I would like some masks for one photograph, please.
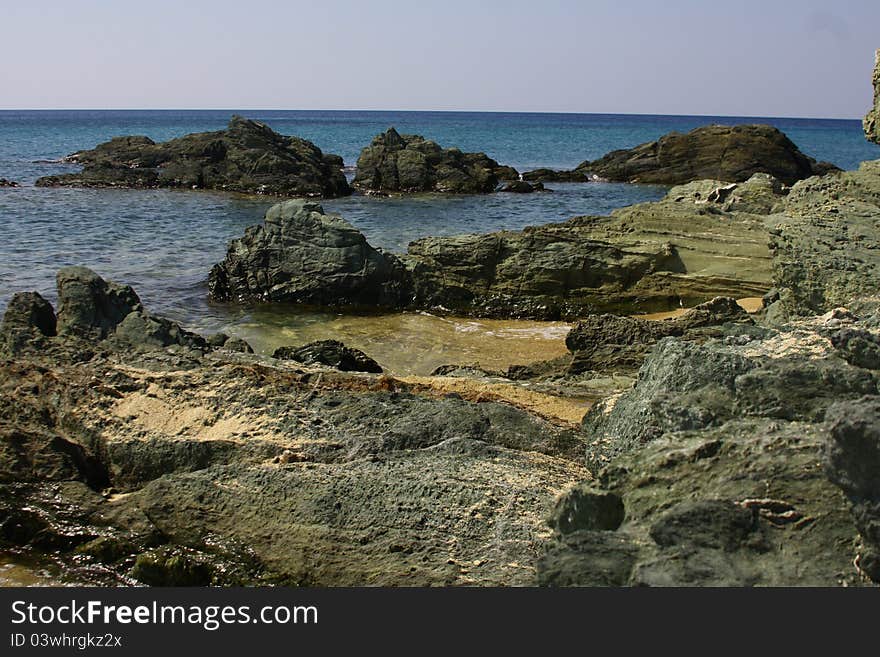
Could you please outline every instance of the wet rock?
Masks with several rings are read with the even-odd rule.
[[[192,134],[158,144],[146,137],[135,136],[117,137],[90,150],[75,153],[66,159],[83,165],[83,172],[39,178],[37,186],[60,186],[210,189],[253,194],[266,194],[280,196],[313,196],[336,197],[351,193],[342,169],[343,163],[339,156],[323,153],[317,146],[303,139],[280,135],[264,124],[234,115],[225,130]]]
[[[863,548],[858,559],[860,569],[876,583],[880,583],[880,479],[877,475],[880,470],[880,397],[870,396],[858,400],[835,405],[828,411],[828,419],[831,427],[824,451],[824,466],[829,478],[842,489],[852,504],[852,514],[863,541]]]
[[[829,163],[819,162],[805,155],[778,129],[764,125],[747,125],[727,126],[714,125],[697,128],[686,134],[672,132],[655,141],[642,144],[633,148],[614,151],[597,160],[580,164],[574,171],[595,174],[607,180],[674,185],[702,179],[713,179],[730,182],[743,182],[756,173],[767,173],[787,184],[815,175],[821,175],[838,169]]]
[[[314,342],[298,347],[280,347],[274,351],[273,357],[282,360],[290,360],[305,364],[322,364],[342,371],[357,372],[382,373],[383,369],[377,362],[359,350],[348,347],[336,340],[323,340]]]
[[[303,201],[287,201],[273,206],[267,211],[263,225],[247,228],[244,237],[231,241],[225,259],[211,270],[208,284],[211,297],[217,300],[237,300],[248,299],[291,302],[329,307],[358,306],[393,308],[401,306],[407,291],[407,278],[398,258],[373,248],[362,234],[338,215],[326,214],[318,203]]]
[[[522,174],[522,180],[533,183],[544,182],[568,182],[583,183],[592,181],[594,179],[584,172],[576,171],[557,170],[546,168],[539,168]]]
[[[353,184],[355,188],[367,192],[419,192],[484,193],[493,192],[502,180],[516,180],[520,177],[513,168],[500,165],[494,160],[482,153],[464,153],[455,148],[444,149],[434,142],[417,135],[400,135],[393,127],[375,138],[370,145],[362,150],[357,162],[357,169]]]
[[[56,276],[58,295],[57,330],[59,334],[69,334],[87,338],[105,339],[117,327],[128,314],[141,308],[140,299],[131,287],[106,281],[91,270],[84,267],[66,267],[59,270]]]
[[[507,183],[497,191],[508,193],[528,193],[548,191],[545,188],[542,182],[530,183],[524,180],[518,180]]]
[[[880,50],[878,50],[875,56],[875,64],[872,81],[874,90],[874,99],[873,106],[868,112],[864,119],[863,124],[865,135],[869,141],[880,144]]]
[[[602,490],[588,484],[580,484],[561,496],[550,518],[549,525],[560,534],[568,534],[578,531],[616,530],[624,520],[624,504],[619,496],[611,492]]]
[[[17,187],[20,185],[16,181],[5,179],[7,178],[0,178],[0,188],[8,188]]]

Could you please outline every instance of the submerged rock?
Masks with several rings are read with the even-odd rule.
[[[863,124],[864,129],[867,139],[875,143],[880,144],[880,48],[875,53],[875,63],[872,80],[874,91],[874,98],[873,107],[869,110],[864,119]]]
[[[366,192],[419,192],[484,193],[493,192],[502,180],[518,180],[519,175],[513,168],[500,165],[483,153],[466,153],[454,148],[444,149],[434,142],[417,135],[401,135],[393,128],[389,128],[386,132],[374,138],[371,144],[362,150],[357,162],[357,171],[352,186]]]
[[[614,151],[597,160],[581,164],[574,170],[597,175],[608,180],[616,181],[663,184],[680,184],[703,179],[712,179],[731,182],[742,182],[757,173],[767,173],[789,185],[801,179],[838,170],[834,165],[817,161],[805,155],[778,129],[764,125],[724,126],[714,125],[697,128],[686,134],[672,132],[655,141],[642,144],[631,149]]]
[[[264,124],[234,115],[225,130],[192,134],[158,144],[147,137],[137,136],[117,137],[90,150],[75,153],[66,159],[83,165],[83,172],[39,178],[37,186],[59,186],[211,189],[252,194],[337,197],[352,193],[342,171],[343,161],[339,156],[324,153],[312,143],[300,138],[280,135]]]
[[[4,178],[0,178],[0,188],[6,187],[9,188],[14,187],[18,187],[19,183],[15,181]]]
[[[208,287],[211,297],[216,300],[250,300],[283,301],[327,307],[356,306],[392,308],[403,306],[407,297],[407,280],[403,267],[397,258],[373,248],[362,234],[338,215],[325,213],[322,207],[314,202],[294,200],[274,205],[267,211],[263,225],[249,227],[242,238],[231,241],[224,261],[214,266],[209,275]]]
[[[359,350],[345,346],[342,342],[334,340],[320,340],[298,347],[281,347],[275,350],[273,354],[274,359],[290,360],[305,364],[322,364],[346,372],[357,372],[382,373],[383,369],[377,362]]]

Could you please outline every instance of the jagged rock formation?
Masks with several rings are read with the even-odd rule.
[[[151,188],[163,187],[205,189],[280,196],[337,197],[352,193],[342,171],[343,161],[339,156],[324,153],[308,140],[280,135],[264,124],[233,115],[226,130],[192,134],[158,144],[143,136],[117,137],[90,150],[75,153],[66,159],[83,165],[83,172],[39,178],[37,186],[118,187]]]
[[[208,283],[210,295],[217,300],[251,300],[284,301],[328,307],[357,306],[391,308],[403,306],[408,291],[406,278],[399,260],[370,246],[363,235],[338,215],[326,214],[321,206],[314,202],[292,200],[272,206],[266,213],[263,225],[248,228],[243,237],[230,243],[225,260],[211,270]]]
[[[232,242],[226,260],[212,270],[209,286],[214,299],[250,298],[294,301],[328,306],[371,305],[387,308],[422,308],[484,316],[545,318],[577,318],[593,312],[659,311],[695,305],[721,295],[736,297],[760,296],[770,288],[770,266],[765,215],[782,200],[782,185],[767,175],[757,175],[745,183],[732,186],[711,180],[671,189],[665,200],[617,210],[609,217],[579,217],[563,223],[481,235],[419,239],[411,244],[407,253],[399,258],[373,250],[359,232],[337,217],[331,218],[310,206],[284,204],[268,211],[266,227],[249,228],[244,238]]]
[[[880,48],[875,53],[875,64],[872,81],[874,90],[874,100],[873,107],[869,110],[864,119],[863,124],[867,139],[872,142],[880,144]]]
[[[630,149],[616,150],[594,161],[585,161],[569,172],[538,170],[524,174],[524,180],[585,182],[596,178],[613,181],[675,185],[706,179],[734,182],[743,182],[757,173],[766,173],[789,185],[813,175],[822,175],[839,169],[830,163],[818,162],[805,155],[778,129],[764,125],[748,125],[726,126],[713,125],[697,128],[685,134],[672,132],[655,141],[642,144]]]
[[[495,191],[501,181],[518,181],[519,175],[515,169],[501,165],[483,153],[466,153],[454,148],[444,149],[434,142],[417,135],[401,135],[393,128],[389,128],[386,132],[374,138],[371,144],[362,150],[357,162],[357,169],[353,184],[355,188],[367,192],[434,192],[457,193],[486,193]]]

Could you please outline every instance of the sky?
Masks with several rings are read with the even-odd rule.
[[[871,103],[870,75],[874,50],[880,47],[880,0],[727,0],[593,0],[406,0],[286,0],[0,0],[0,109],[144,108],[469,110],[861,118]]]

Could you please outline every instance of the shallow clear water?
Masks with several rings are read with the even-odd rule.
[[[149,309],[203,331],[223,330],[251,339],[262,349],[331,336],[380,354],[399,352],[402,338],[414,344],[410,361],[395,359],[394,371],[423,373],[434,362],[472,362],[480,351],[436,318],[414,314],[389,322],[364,317],[343,321],[334,315],[309,313],[293,308],[244,308],[209,304],[205,284],[210,266],[223,258],[228,240],[241,234],[246,226],[257,223],[273,200],[200,192],[170,191],[42,189],[31,186],[38,177],[76,168],[51,161],[121,134],[145,134],[157,140],[225,126],[232,111],[0,111],[0,176],[22,182],[22,188],[0,189],[0,311],[14,291],[35,290],[54,300],[54,271],[70,263],[87,265],[106,277],[133,285]],[[568,168],[617,148],[627,147],[655,138],[671,130],[685,131],[707,123],[765,122],[779,126],[808,154],[852,169],[862,160],[880,158],[880,148],[864,141],[858,121],[600,115],[401,112],[248,111],[246,116],[264,121],[279,132],[302,136],[353,164],[360,149],[391,124],[403,132],[420,133],[444,145],[482,151],[523,171],[540,166]],[[366,234],[371,244],[400,252],[417,237],[511,229],[565,219],[578,214],[605,214],[616,208],[661,197],[663,187],[620,184],[550,185],[554,193],[525,195],[505,194],[453,197],[434,195],[386,199],[357,196],[323,202],[326,210],[339,212]],[[558,341],[558,336],[524,324],[538,353],[545,341]],[[513,343],[510,354],[526,357]]]

